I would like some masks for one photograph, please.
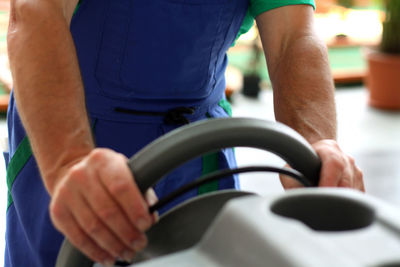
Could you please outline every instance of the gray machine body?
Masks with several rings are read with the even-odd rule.
[[[338,189],[308,188],[292,190],[274,196],[262,197],[243,192],[225,190],[205,195],[198,196],[179,205],[160,217],[160,221],[147,232],[149,243],[145,250],[137,254],[133,266],[143,267],[172,266],[220,266],[321,267],[354,267],[359,266],[382,267],[400,267],[400,211],[370,196],[352,190]],[[216,119],[199,122],[175,130],[156,140],[144,148],[130,159],[128,164],[141,191],[144,192],[172,170],[188,160],[206,153],[229,147],[241,146],[257,148],[269,151],[281,157],[294,169],[304,175],[308,186],[318,186],[321,161],[306,140],[293,130],[281,124],[246,118],[233,118],[231,119]],[[56,267],[97,267],[102,265],[94,263],[65,240],[58,257]]]
[[[352,190],[344,189],[296,189],[284,194],[264,197],[258,196],[246,196],[231,200],[224,207],[201,239],[199,243],[188,249],[142,262],[131,266],[144,267],[189,266],[229,266],[314,267],[348,267],[364,266],[379,267],[400,266],[400,210],[374,198]],[[302,216],[295,212],[300,209]],[[307,222],[311,217],[313,222]]]

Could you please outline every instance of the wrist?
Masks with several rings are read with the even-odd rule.
[[[45,168],[41,168],[41,175],[46,188],[51,197],[58,186],[65,176],[66,177],[71,168],[76,165],[83,161],[90,153],[94,148],[87,148],[79,151],[73,151],[73,153],[66,153],[55,160],[54,164],[50,167]]]

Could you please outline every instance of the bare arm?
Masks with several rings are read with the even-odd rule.
[[[323,164],[321,172],[321,186],[336,186],[353,187],[364,190],[361,171],[355,166],[353,159],[342,152],[335,142],[336,136],[336,115],[334,97],[334,87],[329,65],[326,46],[316,35],[314,29],[313,10],[311,6],[305,5],[294,5],[276,9],[263,13],[256,18],[265,53],[274,93],[274,106],[276,119],[295,129],[309,141],[322,159]],[[284,182],[285,187],[290,187],[296,186],[291,183]]]
[[[311,6],[296,5],[288,7],[276,9],[260,15],[257,19],[257,23],[263,43],[271,79],[274,90],[274,103],[276,119],[294,128],[307,138],[310,143],[323,139],[336,139],[336,120],[334,100],[334,88],[328,62],[326,48],[324,44],[315,36],[313,28],[313,11]]]
[[[71,14],[63,14],[63,9],[59,1],[23,1],[12,1],[12,13],[8,35],[9,54],[15,89],[15,97],[22,121],[28,133],[37,160],[48,191],[52,194],[54,190],[54,181],[59,168],[70,163],[71,159],[82,157],[90,152],[94,148],[85,107],[81,77],[74,47],[68,26]],[[77,0],[69,1],[70,5],[76,4]]]
[[[26,130],[45,185],[52,198],[50,210],[54,225],[69,238],[71,242],[95,260],[109,263],[116,257],[131,258],[136,250],[144,246],[145,238],[141,232],[148,228],[151,220],[146,207],[126,165],[126,158],[112,151],[95,149],[85,106],[84,91],[77,58],[69,26],[77,0],[12,0],[8,42],[10,62],[14,83],[16,103],[24,126]],[[137,222],[139,216],[146,221],[138,227]],[[137,239],[141,239],[141,246],[132,244]],[[120,202],[131,203],[127,205]]]

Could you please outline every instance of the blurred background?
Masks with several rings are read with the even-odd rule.
[[[338,113],[338,141],[344,151],[352,155],[364,173],[367,193],[399,207],[400,207],[400,49],[400,0],[316,0],[315,20],[318,33],[327,44],[330,62],[336,89],[336,102]],[[229,65],[226,75],[227,81],[226,93],[232,104],[234,116],[251,117],[274,120],[272,92],[264,57],[256,27],[254,27],[247,33],[228,51]],[[12,88],[12,81],[8,65],[6,43],[6,35],[9,12],[9,0],[0,0],[0,143],[2,151],[7,149],[6,113],[10,88]],[[273,194],[282,192],[276,175],[253,174],[241,176],[242,188],[262,194]],[[239,165],[262,164],[283,165],[282,161],[269,153],[245,148],[236,149]],[[3,182],[0,188],[0,255],[4,247],[3,239],[5,227],[6,191],[6,173],[4,164],[0,164],[0,176]],[[385,76],[390,74],[395,79],[390,81],[391,77]],[[376,70],[381,66],[384,70]],[[1,256],[0,266],[3,266]],[[387,59],[389,63],[384,63]]]

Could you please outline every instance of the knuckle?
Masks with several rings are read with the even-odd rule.
[[[114,207],[106,207],[108,208],[103,208],[98,211],[98,213],[99,217],[106,221],[110,220],[114,218],[119,214],[119,210]]]
[[[70,199],[71,195],[71,191],[67,185],[68,184],[64,183],[58,186],[60,187],[57,188],[57,192],[56,199],[54,199],[58,202],[60,200]]]
[[[326,139],[322,140],[316,143],[319,145],[325,147],[334,147],[334,148],[338,147],[337,142],[335,140],[329,139]]]
[[[49,211],[53,219],[60,220],[62,220],[66,215],[66,207],[65,205],[70,198],[71,200],[71,193],[69,189],[65,184],[61,184],[57,189],[56,193],[51,200],[49,207]]]
[[[350,156],[348,156],[348,160],[351,165],[353,166],[357,165],[355,163],[355,161],[354,157]]]
[[[130,191],[131,184],[125,179],[115,179],[109,186],[109,190],[111,194],[116,196],[124,194]]]
[[[86,173],[85,169],[80,166],[76,166],[76,165],[69,170],[68,174],[69,180],[80,183],[84,182],[86,179]]]
[[[341,149],[339,145],[336,141],[332,140],[331,142],[331,146],[335,149],[341,151]]]
[[[350,178],[348,177],[344,177],[344,178],[340,180],[339,185],[339,187],[351,188],[352,187],[352,183]]]
[[[105,157],[105,150],[103,149],[98,149],[100,148],[96,149],[95,149],[90,153],[88,158],[91,163],[99,163],[103,162],[103,161]]]
[[[64,209],[60,203],[55,201],[52,201],[50,204],[50,205],[49,209],[52,220],[56,223],[54,224],[58,224],[57,222],[61,220],[63,220],[64,216]]]
[[[334,168],[337,169],[344,169],[346,166],[345,160],[341,157],[337,155],[333,155],[327,160],[327,164],[328,164]]]
[[[117,153],[117,157],[118,157],[120,161],[125,163],[127,161],[127,157],[123,154],[121,153]]]
[[[345,170],[341,178],[339,185],[342,187],[346,187],[350,188],[354,187],[356,177],[356,173],[353,172],[353,170],[349,169],[348,168],[346,172]]]
[[[103,230],[103,226],[101,222],[97,218],[93,218],[87,223],[86,227],[86,231],[89,235],[93,236],[98,234],[99,233]]]

